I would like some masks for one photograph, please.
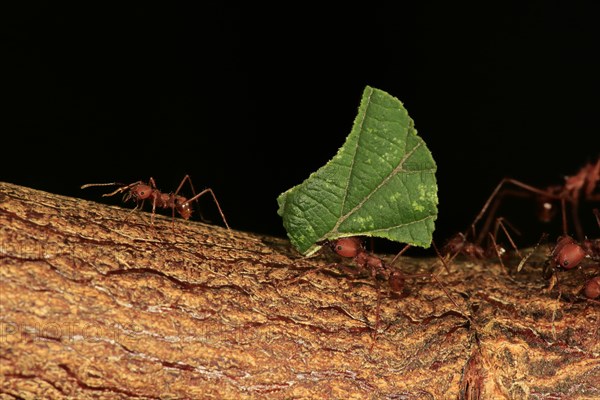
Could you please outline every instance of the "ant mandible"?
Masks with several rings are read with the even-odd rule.
[[[119,183],[94,183],[82,185],[81,189],[98,186],[110,186],[121,185],[114,191],[101,196],[108,197],[120,193],[124,193],[123,201],[133,200],[137,203],[135,209],[141,208],[146,199],[152,201],[152,208],[151,223],[154,224],[154,219],[156,208],[171,208],[173,219],[175,215],[175,210],[185,220],[189,219],[193,211],[191,203],[206,193],[210,193],[217,207],[223,221],[227,229],[231,229],[228,224],[217,199],[212,189],[208,188],[197,194],[196,195],[190,176],[186,174],[174,193],[162,193],[157,187],[155,181],[151,176],[148,183],[139,181],[126,185]],[[194,196],[188,199],[178,194],[187,180],[192,189]]]

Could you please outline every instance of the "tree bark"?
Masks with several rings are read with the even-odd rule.
[[[541,271],[549,246],[541,246],[517,275],[514,262],[454,260],[448,273],[438,259],[402,257],[395,267],[407,274],[436,273],[444,287],[427,278],[407,279],[402,293],[391,292],[386,282],[357,277],[332,264],[342,261],[324,251],[314,258],[301,258],[284,239],[224,229],[218,226],[157,216],[152,226],[149,214],[0,183],[0,391],[2,398],[155,399],[331,398],[454,399],[591,399],[600,397],[600,305],[578,295],[586,271],[559,272],[559,287],[549,290]]]

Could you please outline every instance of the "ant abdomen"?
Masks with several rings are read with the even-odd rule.
[[[600,297],[600,276],[596,276],[598,277],[591,278],[586,284],[584,288],[584,292],[587,298],[591,299],[595,299],[599,297]]]
[[[390,287],[393,292],[399,293],[403,290],[404,286],[404,278],[402,274],[400,273],[392,272],[390,275],[389,279],[389,283]]]

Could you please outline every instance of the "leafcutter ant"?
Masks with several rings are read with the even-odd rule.
[[[479,245],[489,230],[498,208],[504,196],[526,197],[533,198],[537,206],[537,217],[544,222],[549,222],[556,214],[555,202],[560,202],[561,206],[562,224],[563,235],[567,235],[568,230],[567,226],[566,205],[570,206],[575,233],[579,240],[583,240],[584,235],[579,216],[579,208],[580,200],[591,201],[600,201],[600,193],[594,192],[600,181],[600,158],[594,163],[589,162],[585,165],[574,175],[566,177],[564,183],[560,185],[552,185],[541,189],[512,178],[505,178],[500,181],[489,197],[469,228],[471,233],[475,235],[475,227],[489,208],[489,213],[480,232],[475,241]],[[512,190],[503,188],[510,183],[518,189]]]
[[[156,212],[156,208],[172,209],[172,216],[174,219],[176,211],[184,220],[189,219],[193,212],[192,203],[205,194],[210,193],[216,206],[227,229],[231,229],[228,224],[217,199],[212,189],[208,188],[196,194],[189,175],[185,175],[177,189],[174,193],[163,193],[157,187],[154,179],[151,176],[148,183],[139,181],[126,185],[119,183],[92,183],[81,186],[82,189],[99,186],[121,186],[110,193],[101,195],[107,197],[115,195],[119,193],[124,193],[123,197],[123,201],[133,200],[136,204],[135,209],[141,209],[146,200],[151,201],[152,205],[151,223],[154,224],[154,217]],[[195,195],[189,199],[179,194],[180,190],[187,181]]]
[[[551,252],[549,261],[546,266],[546,272],[550,271],[553,276],[553,280],[550,286],[550,290],[554,285],[556,278],[556,271],[561,270],[571,270],[577,267],[581,267],[582,262],[586,259],[589,259],[596,263],[590,266],[600,268],[600,239],[585,239],[580,243],[568,235],[558,237],[557,243],[554,247]],[[600,296],[600,277],[597,276],[590,279],[586,282],[584,289],[584,293],[586,297],[594,299]],[[600,218],[598,209],[593,209],[594,213],[600,227]]]
[[[566,177],[564,184],[551,186],[541,189],[511,178],[505,178],[500,181],[482,207],[467,230],[463,233],[459,233],[448,240],[442,249],[443,254],[452,260],[459,253],[475,259],[483,259],[488,258],[496,254],[503,266],[502,256],[505,252],[504,248],[497,243],[497,236],[500,229],[504,232],[516,254],[521,260],[520,269],[525,259],[520,253],[506,227],[510,227],[516,233],[521,234],[503,218],[497,218],[496,214],[503,199],[507,196],[532,198],[535,202],[537,207],[537,216],[541,221],[548,222],[554,217],[557,211],[555,203],[560,201],[561,207],[563,236],[567,236],[568,232],[567,226],[566,205],[570,205],[574,227],[578,237],[583,240],[583,231],[578,214],[580,200],[593,201],[600,201],[600,193],[594,192],[600,181],[600,158],[594,163],[588,163],[575,175]],[[477,234],[476,226],[486,213],[488,213],[481,229]],[[482,244],[486,238],[490,239],[490,244],[484,248]],[[506,188],[508,184],[517,188]],[[493,230],[491,227],[493,220],[495,221]]]
[[[484,247],[480,244],[467,239],[468,232],[464,233],[459,232],[446,241],[441,250],[442,255],[450,262],[458,255],[461,254],[475,260],[485,260],[493,257],[497,257],[501,265],[506,269],[503,259],[507,253],[506,248],[497,241],[499,231],[503,232],[518,257],[522,258],[520,253],[507,228],[508,226],[516,235],[521,233],[507,221],[503,218],[499,216],[496,220],[493,232],[487,232],[489,243]]]
[[[341,238],[328,242],[329,247],[338,255],[345,258],[351,258],[356,266],[360,269],[369,272],[371,277],[374,279],[378,292],[376,312],[376,319],[373,338],[375,343],[378,330],[380,318],[381,296],[381,291],[379,288],[378,277],[382,278],[388,282],[391,290],[397,293],[403,290],[405,280],[412,278],[428,278],[436,281],[436,282],[450,300],[458,309],[459,307],[445,287],[440,281],[435,274],[404,274],[400,271],[392,267],[394,263],[411,245],[406,245],[394,258],[389,264],[385,263],[382,259],[365,249],[362,239],[354,236]]]

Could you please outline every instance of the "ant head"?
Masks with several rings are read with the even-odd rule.
[[[578,244],[571,239],[571,241],[564,240],[569,237],[565,237],[559,241],[555,250],[553,254],[554,260],[559,266],[565,269],[571,269],[577,266],[583,259],[586,255],[585,250]]]
[[[468,256],[471,257],[478,259],[485,259],[486,257],[486,253],[484,249],[480,246],[474,243],[467,242],[469,243],[465,243],[464,248],[463,246],[462,252]],[[506,251],[502,248],[502,247],[498,246],[497,249],[499,253],[502,253]]]
[[[465,235],[459,232],[451,237],[447,240],[442,248],[442,254],[453,254],[458,252],[462,250],[466,243],[467,243]]]
[[[190,202],[181,202],[183,203],[179,203],[176,205],[178,213],[180,214],[182,218],[187,219],[185,220],[189,219],[193,211],[192,207]]]
[[[127,201],[130,197],[137,201],[140,200],[144,200],[151,196],[152,190],[152,189],[149,185],[143,184],[136,184],[135,186],[131,187],[130,192],[126,195],[126,199]]]
[[[352,258],[356,256],[363,251],[362,240],[357,237],[344,237],[336,240],[330,243],[332,250],[342,257]]]

